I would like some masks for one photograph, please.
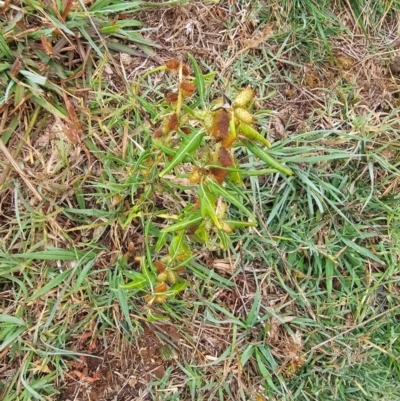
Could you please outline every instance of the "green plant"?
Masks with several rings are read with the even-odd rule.
[[[147,221],[147,254],[141,258],[141,273],[134,273],[131,281],[122,287],[126,289],[148,290],[147,301],[162,303],[170,296],[174,296],[186,287],[186,283],[180,279],[179,274],[194,257],[191,245],[193,241],[202,243],[210,250],[226,250],[231,244],[230,235],[235,229],[256,226],[256,219],[249,207],[251,203],[243,189],[242,177],[279,173],[290,176],[293,171],[268,154],[269,142],[256,129],[256,118],[252,111],[255,93],[250,86],[240,90],[232,101],[225,95],[208,103],[206,95],[206,80],[193,56],[189,55],[194,77],[192,79],[190,68],[180,60],[172,59],[164,65],[146,73],[146,75],[164,70],[170,71],[175,81],[175,91],[168,92],[158,105],[153,105],[153,110],[159,110],[155,117],[151,155],[141,172],[149,179],[149,194],[155,188],[165,195],[175,197],[178,190],[180,194],[189,193],[183,207],[174,214],[155,211],[155,216],[169,222],[159,231],[157,243],[151,247],[150,228],[157,229],[155,224]],[[234,153],[238,149],[248,151],[265,163],[269,168],[246,170],[236,161]],[[247,219],[243,221],[231,218],[228,203],[240,210]],[[161,256],[154,257],[154,252]]]
[[[83,94],[89,92],[85,85],[94,72],[94,60],[98,59],[115,64],[112,54],[116,52],[126,53],[135,56],[144,56],[153,55],[151,48],[157,45],[141,36],[142,23],[133,19],[110,18],[115,14],[123,12],[130,13],[138,11],[149,5],[141,2],[120,4],[112,0],[96,1],[87,8],[79,2],[70,0],[51,2],[46,6],[42,1],[20,1],[11,6],[5,1],[0,20],[0,107],[3,111],[9,108],[11,114],[24,113],[27,105],[33,104],[38,111],[28,119],[36,121],[38,112],[41,108],[57,118],[63,126],[65,133],[72,143],[81,143],[80,133],[83,128],[81,116],[77,117],[77,109],[84,110],[86,105]],[[14,119],[9,130],[2,134],[3,143],[7,144],[18,122]],[[131,48],[132,43],[137,48]]]

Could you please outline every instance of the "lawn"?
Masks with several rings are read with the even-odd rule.
[[[400,0],[276,0],[68,1],[0,0],[0,284],[0,401],[254,400],[317,401],[400,400],[400,91]]]

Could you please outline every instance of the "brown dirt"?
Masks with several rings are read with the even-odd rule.
[[[114,339],[110,338],[111,343],[107,349],[100,349],[100,340],[93,341],[90,336],[82,342],[78,339],[79,351],[86,354],[90,352],[87,348],[91,348],[96,343],[96,350],[92,352],[93,357],[87,356],[82,357],[77,361],[72,361],[66,374],[66,380],[62,387],[58,401],[84,401],[88,400],[113,401],[116,396],[119,401],[138,400],[151,400],[147,384],[152,381],[162,379],[168,366],[172,365],[171,361],[163,359],[162,352],[163,345],[156,333],[161,333],[164,339],[176,347],[182,346],[182,337],[176,328],[166,325],[159,325],[155,326],[145,326],[142,335],[130,343],[116,344]],[[88,345],[91,340],[91,345]]]

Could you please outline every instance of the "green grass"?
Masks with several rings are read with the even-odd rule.
[[[399,142],[397,80],[379,71],[390,62],[390,46],[395,18],[399,18],[398,2],[351,1],[352,9],[343,3],[303,1],[263,4],[255,2],[248,11],[261,24],[273,25],[273,32],[264,45],[239,54],[231,63],[229,96],[247,84],[257,89],[258,125],[273,143],[271,153],[295,172],[290,178],[277,174],[247,177],[241,190],[248,197],[244,204],[257,218],[259,226],[235,230],[231,237],[230,249],[211,251],[192,241],[191,250],[197,256],[186,266],[189,285],[183,292],[163,305],[147,305],[141,291],[122,289],[141,269],[132,257],[146,255],[150,261],[164,254],[154,250],[164,223],[159,214],[179,214],[188,198],[187,187],[167,176],[159,179],[157,169],[148,170],[157,151],[152,147],[152,132],[168,107],[158,101],[175,83],[162,72],[143,78],[127,78],[125,68],[110,61],[102,41],[95,34],[83,44],[96,40],[83,77],[75,77],[81,66],[68,69],[68,54],[54,61],[45,84],[29,73],[9,81],[10,69],[16,54],[22,53],[26,69],[37,74],[46,55],[42,52],[27,53],[29,49],[11,38],[10,20],[3,16],[1,22],[6,43],[1,43],[0,89],[4,113],[2,139],[45,200],[38,201],[14,171],[0,188],[0,398],[6,400],[54,400],[70,378],[71,362],[82,355],[97,354],[80,343],[80,336],[92,330],[98,341],[98,353],[109,349],[123,360],[126,347],[138,350],[138,339],[147,326],[154,329],[160,341],[174,347],[179,357],[166,362],[164,378],[153,377],[145,386],[149,399],[184,400],[400,400],[399,379],[400,293],[398,260],[400,255]],[[82,141],[92,154],[92,170],[88,173],[83,153],[74,155],[75,146],[66,133],[40,146],[34,143],[53,122],[52,113],[68,114],[60,80],[65,74],[76,78],[65,83],[81,123]],[[227,82],[198,58],[204,74],[208,73],[206,98],[213,99]],[[239,145],[234,152],[243,169],[254,170],[267,166]],[[84,11],[74,13],[66,27],[91,30],[89,15]],[[158,52],[136,32],[128,38],[122,26],[123,44],[136,39],[141,52]],[[39,4],[23,2],[26,21],[44,16]],[[162,333],[163,324],[174,326],[183,338],[179,346]],[[236,266],[232,276],[215,267],[216,259],[230,260]],[[125,370],[115,368],[125,379],[143,372],[137,362]],[[248,216],[232,204],[227,212],[230,219],[247,221]],[[351,54],[355,61],[349,71],[337,62],[338,56]],[[365,88],[364,64],[373,58],[370,88]],[[25,41],[37,43],[44,29],[25,35]],[[284,138],[273,132],[276,115],[284,127]],[[90,16],[110,22],[114,13],[97,12]],[[314,88],[307,84],[310,75],[319,78]],[[8,160],[1,155],[0,168],[8,169]],[[136,244],[133,255],[127,255],[130,241]],[[78,88],[90,88],[84,101]],[[360,44],[353,31],[369,39]],[[107,62],[114,71],[110,78],[105,73]],[[246,2],[238,2],[238,10],[246,8]],[[226,26],[239,24],[233,17]],[[18,114],[11,111],[19,105]]]

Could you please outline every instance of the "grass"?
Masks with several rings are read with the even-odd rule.
[[[58,4],[46,10],[39,3],[21,2],[2,15],[0,80],[2,120],[0,172],[0,398],[6,400],[105,399],[228,400],[399,400],[400,291],[398,262],[400,241],[398,81],[387,69],[394,56],[399,3],[395,1],[312,2],[304,1],[270,2],[269,6],[256,2],[221,3],[183,2],[174,9],[175,1],[153,10],[146,2],[124,9],[127,3],[95,3],[86,10],[75,4],[63,26],[56,25],[55,16],[64,9]],[[175,84],[163,71],[145,77],[144,73],[177,52],[157,46],[156,40],[179,28],[167,24],[178,15],[185,24],[197,16],[191,50],[207,78],[207,99],[213,99],[226,86],[231,97],[240,86],[251,85],[256,89],[258,125],[272,143],[271,153],[295,171],[292,177],[273,174],[245,178],[242,190],[249,200],[245,205],[257,218],[258,226],[238,229],[231,235],[232,246],[225,250],[209,250],[192,241],[193,259],[187,267],[187,289],[162,305],[145,303],[142,292],[120,288],[138,275],[140,256],[158,257],[155,247],[164,223],[159,214],[179,214],[188,197],[188,188],[171,173],[161,179],[148,167],[155,156],[151,134],[168,108],[159,101]],[[242,169],[255,170],[266,165],[240,145],[234,151]],[[137,13],[119,20],[119,32],[111,29],[116,7]],[[248,220],[242,210],[232,205],[228,209],[229,219]],[[219,27],[219,58],[213,53],[215,25]],[[61,54],[51,57],[43,49],[48,41]],[[22,8],[24,29],[12,20]],[[119,53],[129,45],[131,58],[122,58]],[[102,378],[91,383],[83,377],[95,378],[98,371]],[[104,31],[100,39],[92,23]],[[54,37],[56,27],[64,33]]]

